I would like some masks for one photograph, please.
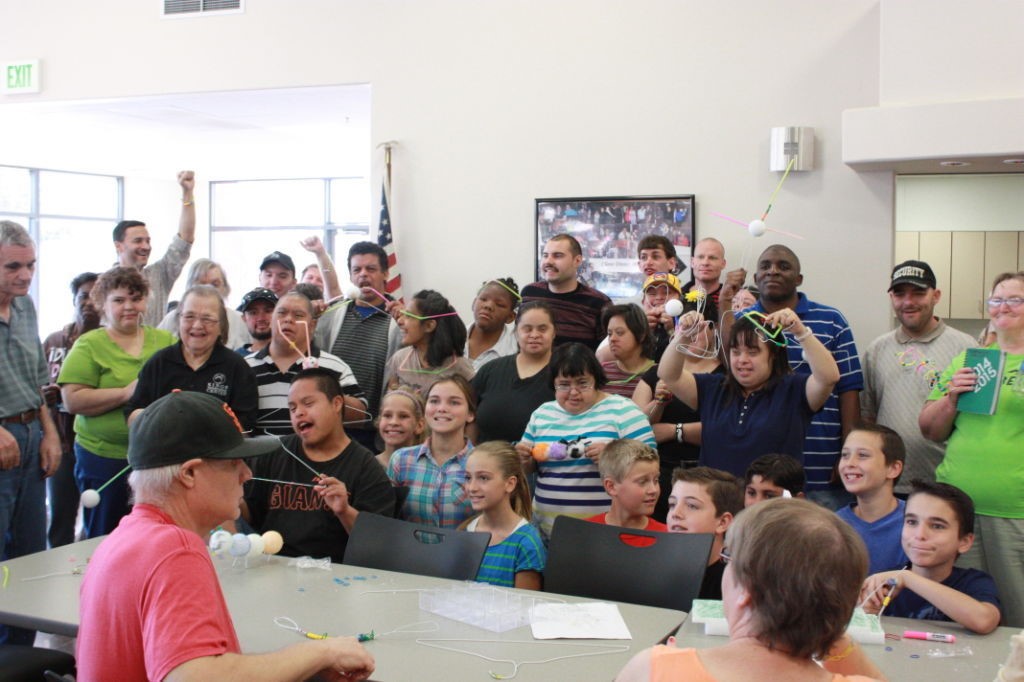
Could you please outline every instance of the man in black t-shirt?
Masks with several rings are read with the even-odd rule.
[[[372,513],[394,516],[395,494],[386,473],[369,450],[349,438],[342,424],[343,397],[336,376],[328,370],[316,368],[300,371],[293,381],[287,398],[294,435],[282,437],[282,451],[252,461],[254,479],[270,479],[274,482],[255,480],[246,483],[242,515],[260,533],[271,530],[279,531],[285,540],[281,555],[290,556],[330,557],[335,564],[343,561],[349,533],[359,513]]]

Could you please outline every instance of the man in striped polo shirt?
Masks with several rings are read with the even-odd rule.
[[[864,356],[864,389],[860,396],[862,418],[890,427],[899,434],[907,447],[903,473],[895,487],[897,494],[909,494],[913,479],[934,481],[936,468],[944,456],[945,446],[924,438],[918,424],[918,417],[927,398],[942,372],[958,354],[975,345],[973,337],[947,325],[934,315],[934,309],[941,297],[941,291],[936,288],[936,278],[929,264],[921,261],[907,261],[897,265],[892,272],[889,296],[899,327],[873,340]]]
[[[602,309],[611,303],[610,298],[603,293],[580,282],[578,276],[578,270],[583,261],[582,249],[578,241],[567,233],[552,236],[546,243],[542,254],[541,274],[544,279],[526,286],[521,291],[523,301],[539,299],[547,301],[553,310],[556,327],[555,347],[570,342],[580,342],[594,351],[606,334],[600,325]]]
[[[852,500],[838,482],[833,482],[833,469],[841,452],[843,439],[860,416],[859,392],[864,388],[861,367],[853,335],[845,316],[837,309],[808,299],[806,295],[797,291],[803,280],[799,258],[790,248],[777,244],[768,247],[758,258],[754,279],[760,291],[760,299],[751,309],[766,314],[785,308],[791,308],[804,324],[832,353],[840,370],[840,379],[822,409],[813,416],[805,438],[803,463],[807,477],[807,497],[832,509],[837,509]],[[787,333],[789,363],[794,372],[811,374],[810,366],[804,361],[801,346]]]
[[[351,283],[360,289],[356,300],[347,299],[330,307],[318,321],[315,337],[316,344],[326,349],[349,365],[366,397],[371,417],[360,423],[346,423],[346,431],[350,437],[374,452],[378,452],[375,442],[376,432],[372,417],[379,416],[379,405],[382,397],[384,366],[401,344],[401,332],[395,320],[385,312],[391,299],[384,299],[389,274],[387,253],[377,244],[372,242],[357,242],[348,250],[347,265]]]
[[[259,397],[257,428],[263,433],[284,436],[293,432],[288,406],[288,396],[293,378],[304,369],[320,366],[338,376],[345,406],[343,417],[345,424],[365,420],[367,411],[367,401],[349,366],[336,356],[323,351],[311,342],[315,327],[312,304],[303,294],[292,291],[282,295],[274,309],[270,345],[244,358],[256,375]]]

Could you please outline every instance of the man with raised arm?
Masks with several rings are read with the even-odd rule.
[[[165,316],[168,296],[189,257],[195,234],[195,214],[194,195],[195,177],[193,171],[185,170],[178,173],[178,182],[182,189],[182,205],[178,230],[163,257],[150,264],[151,242],[146,223],[135,220],[123,220],[116,225],[113,231],[113,239],[119,265],[123,267],[134,267],[141,270],[149,285],[149,293],[143,322],[148,325],[156,327]]]

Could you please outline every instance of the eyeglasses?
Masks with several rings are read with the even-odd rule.
[[[203,327],[211,327],[220,323],[217,318],[205,316],[199,316],[192,314],[185,314],[181,316],[181,321],[190,326],[198,321]]]
[[[728,564],[731,560],[731,556],[726,547],[722,547],[724,548],[720,552],[720,558],[723,564]]]
[[[989,308],[997,308],[1001,306],[1005,303],[1009,308],[1017,308],[1024,304],[1024,298],[1018,297],[1007,298],[993,297],[986,300]]]
[[[581,381],[579,382],[560,382],[555,384],[554,387],[555,391],[561,393],[569,393],[575,390],[581,393],[588,391],[594,388],[595,384],[593,381]]]

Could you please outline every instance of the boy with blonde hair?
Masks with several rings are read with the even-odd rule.
[[[718,600],[722,599],[721,582],[726,563],[724,548],[725,534],[735,517],[744,507],[744,495],[742,481],[730,473],[708,467],[701,466],[688,469],[677,468],[673,474],[673,486],[669,501],[668,532],[685,533],[713,533],[714,537],[708,563],[698,598]]]
[[[604,488],[611,499],[611,509],[607,512],[590,517],[588,521],[635,529],[665,532],[668,528],[650,517],[660,493],[659,477],[660,463],[658,452],[642,442],[630,439],[618,439],[608,443],[601,455],[598,465]],[[645,546],[653,543],[643,536],[627,536],[623,541],[636,546]]]

